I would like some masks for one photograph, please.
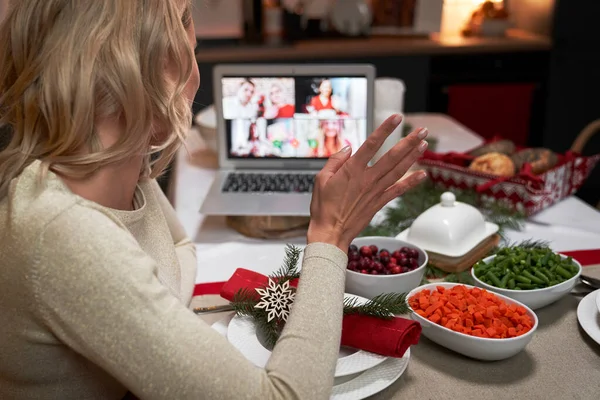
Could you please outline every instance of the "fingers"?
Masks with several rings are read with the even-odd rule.
[[[389,171],[379,179],[375,185],[375,192],[384,191],[404,176],[411,167],[422,155],[427,148],[427,141],[421,141],[418,146],[409,148],[410,152],[402,157],[396,158],[395,163],[390,171]]]
[[[402,160],[410,154],[414,149],[419,147],[427,136],[428,132],[426,128],[419,128],[400,141],[391,149],[385,154],[381,158],[371,169],[372,177],[373,181],[377,181],[394,169],[398,164],[398,162]]]
[[[377,211],[382,208],[391,201],[395,199],[403,194],[407,191],[415,187],[422,182],[427,178],[427,172],[420,170],[412,173],[405,178],[397,182],[391,186],[377,199],[376,203]]]
[[[347,146],[341,150],[330,157],[321,171],[324,176],[331,176],[335,174],[349,158],[351,155],[351,147]]]
[[[399,114],[394,114],[385,121],[370,135],[362,146],[357,151],[353,158],[353,162],[362,167],[365,167],[375,155],[386,139],[398,126],[402,120],[402,116]]]

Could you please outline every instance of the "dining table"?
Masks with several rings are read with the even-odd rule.
[[[451,351],[422,336],[418,344],[411,347],[409,366],[401,377],[386,389],[368,398],[377,399],[438,399],[442,398],[473,399],[595,399],[600,398],[600,345],[588,336],[578,323],[577,308],[585,288],[578,284],[573,292],[554,303],[536,311],[540,325],[525,350],[510,358],[500,361],[478,361]],[[249,238],[228,227],[224,217],[200,215],[199,210],[214,178],[217,169],[199,165],[193,159],[194,152],[206,145],[196,128],[192,128],[185,147],[178,153],[175,163],[170,196],[178,216],[188,235],[196,243],[198,263],[197,278],[192,307],[201,307],[228,304],[219,294],[222,284],[229,279],[236,269],[242,267],[268,275],[280,267],[285,253],[285,244],[303,245],[307,242],[302,237],[279,240],[268,240]],[[516,242],[531,239],[547,241],[553,250],[582,256],[585,273],[600,278],[600,212],[576,197],[571,196],[528,218],[520,230],[506,230],[507,241]],[[436,152],[465,151],[484,143],[484,139],[448,116],[441,114],[406,114],[407,121],[413,126],[427,127],[431,135],[437,139]],[[230,316],[230,313],[203,314],[199,317],[211,324]]]

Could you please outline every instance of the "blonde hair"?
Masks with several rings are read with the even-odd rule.
[[[336,145],[337,147],[336,152],[342,149],[343,145],[343,137],[344,121],[341,119],[334,120],[322,120],[319,122],[318,139],[317,137],[318,145],[318,156],[321,157],[325,155],[326,148],[325,147],[325,142],[326,138],[325,133],[325,126],[331,123],[335,123],[337,126]]]
[[[191,112],[188,101],[182,93],[185,85],[191,74],[194,58],[181,17],[181,4],[190,0],[17,0],[0,29],[0,125],[10,125],[12,132],[10,143],[0,154],[0,199],[6,195],[11,181],[36,159],[41,160],[45,171],[51,170],[75,178],[84,178],[105,165],[125,160],[134,155],[142,154],[146,157],[140,176],[156,177],[167,167],[180,145],[191,123]],[[112,147],[103,148],[96,134],[96,120],[117,118],[125,125],[125,132]],[[167,76],[165,70],[170,63],[175,65],[176,77]],[[158,129],[168,132],[168,137],[156,137]],[[151,164],[151,154],[162,153]]]

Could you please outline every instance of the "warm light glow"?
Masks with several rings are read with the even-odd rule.
[[[445,0],[444,5],[442,21],[441,34],[447,36],[458,36],[460,33],[465,23],[475,9],[487,0]],[[503,2],[503,0],[490,0],[493,2],[498,4]]]
[[[474,6],[478,6],[483,3],[488,0],[471,0],[471,2],[473,5]],[[501,3],[504,1],[502,0],[489,0],[492,1],[494,3]]]

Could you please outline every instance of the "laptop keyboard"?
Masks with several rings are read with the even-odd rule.
[[[222,188],[223,192],[236,193],[266,193],[270,192],[289,193],[311,193],[313,188],[315,176],[314,174],[272,174],[250,173],[229,173]]]

